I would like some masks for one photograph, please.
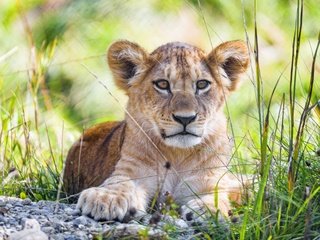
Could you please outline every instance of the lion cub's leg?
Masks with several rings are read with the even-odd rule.
[[[215,214],[218,210],[224,217],[228,216],[231,209],[231,201],[236,201],[240,203],[242,189],[242,185],[240,181],[232,175],[226,174],[220,174],[218,173],[213,176],[210,176],[192,179],[188,179],[185,181],[189,184],[184,184],[185,186],[196,187],[192,190],[197,194],[188,195],[182,208],[182,217],[186,220],[201,218],[205,218],[206,215],[208,215],[208,210]],[[188,187],[184,187],[180,190],[191,193]]]
[[[199,219],[203,219],[210,214],[214,214],[218,211],[224,216],[228,216],[229,211],[231,208],[230,202],[228,198],[228,194],[219,194],[215,195],[215,193],[211,193],[209,194],[203,194],[190,200],[184,205],[181,208],[181,212],[182,218],[183,218],[188,221],[190,220]]]
[[[218,211],[224,217],[228,216],[229,212],[231,208],[231,204],[227,193],[222,193],[218,188],[216,192],[212,191],[206,194],[204,193],[200,193],[195,196],[186,202],[181,208],[181,214],[182,218],[188,221],[196,219],[204,219],[209,215],[214,214]]]

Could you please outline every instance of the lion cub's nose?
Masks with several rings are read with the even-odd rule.
[[[195,121],[195,120],[197,116],[198,115],[186,116],[182,116],[174,115],[174,114],[172,115],[174,120],[179,123],[183,125],[183,126],[187,126],[190,123],[194,121]]]

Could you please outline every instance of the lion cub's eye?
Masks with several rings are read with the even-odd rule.
[[[157,80],[153,82],[154,86],[159,90],[164,90],[169,91],[170,89],[170,85],[168,81],[163,79],[159,79],[161,80]]]
[[[197,90],[204,90],[208,88],[209,88],[209,87],[211,83],[207,80],[199,80],[198,82],[197,80],[196,86]]]

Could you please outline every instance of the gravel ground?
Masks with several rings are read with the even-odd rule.
[[[131,239],[146,236],[157,239],[165,239],[169,236],[163,229],[170,227],[177,233],[173,239],[187,239],[195,235],[194,228],[191,228],[192,223],[179,219],[175,219],[169,216],[156,216],[146,215],[141,221],[132,220],[127,223],[111,222],[97,222],[90,218],[85,216],[81,216],[79,212],[75,208],[75,204],[65,204],[46,201],[33,202],[28,199],[21,200],[21,199],[0,196],[0,239],[25,240],[34,240],[51,239],[60,240],[64,239],[68,240],[93,239],[118,239],[122,237],[131,236],[126,239]],[[157,224],[149,224],[155,222]]]

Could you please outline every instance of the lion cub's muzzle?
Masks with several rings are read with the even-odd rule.
[[[167,136],[165,137],[168,138],[173,137],[179,135],[189,135],[197,137],[201,137],[196,134],[188,129],[187,126],[191,123],[195,121],[197,117],[197,114],[195,114],[187,116],[181,116],[173,114],[172,115],[173,120],[182,125],[182,130],[174,134]]]
[[[183,113],[184,114],[178,113],[172,114],[172,118],[174,124],[175,122],[175,127],[170,129],[165,130],[163,129],[161,133],[161,135],[167,145],[183,148],[188,147],[190,147],[200,143],[202,138],[202,128],[200,131],[200,129],[196,127],[196,121],[198,116],[197,114],[193,112],[194,113],[187,113],[189,114]]]

